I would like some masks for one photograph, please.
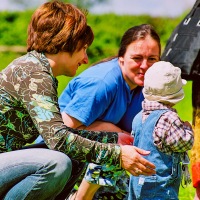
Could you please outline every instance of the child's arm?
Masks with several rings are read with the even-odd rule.
[[[154,143],[161,151],[166,153],[177,152],[185,152],[191,149],[193,145],[194,139],[193,131],[191,125],[187,122],[183,122],[177,117],[178,116],[174,114],[172,115],[164,115],[159,119],[159,123],[156,125],[155,130],[153,134],[154,138]]]

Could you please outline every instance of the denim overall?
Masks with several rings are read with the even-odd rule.
[[[137,177],[131,175],[130,180],[129,191],[129,195],[128,199],[131,200],[164,200],[178,199],[178,194],[181,178],[181,174],[180,153],[174,153],[170,155],[163,153],[154,145],[153,140],[153,131],[156,124],[161,115],[167,111],[167,109],[163,110],[156,110],[151,113],[148,117],[144,123],[142,123],[142,111],[134,118],[132,126],[133,126],[134,141],[134,145],[142,149],[147,150],[151,152],[148,156],[143,157],[155,164],[156,168],[156,174],[151,176],[145,176],[141,175]]]

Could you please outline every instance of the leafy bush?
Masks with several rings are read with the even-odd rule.
[[[20,45],[24,46],[26,45],[27,31],[27,26],[30,20],[30,19],[32,12],[33,11],[27,11],[25,12],[0,12],[0,24],[1,22],[0,31],[0,45]]]
[[[138,16],[124,15],[108,14],[100,15],[88,14],[88,24],[93,28],[95,39],[88,51],[89,58],[91,63],[95,62],[100,59],[113,55],[117,54],[121,38],[124,32],[129,28],[133,26],[145,23],[148,23],[154,26],[161,38],[161,44],[163,49],[172,31],[175,27],[180,21],[184,17],[173,18],[169,18],[153,17],[145,15]],[[0,24],[1,22],[0,31],[0,45],[19,45],[26,46],[27,32],[27,27],[31,17],[33,11],[29,10],[28,11],[18,12],[0,12]]]

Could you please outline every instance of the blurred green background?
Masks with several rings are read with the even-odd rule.
[[[88,19],[88,23],[93,29],[95,35],[95,39],[92,45],[88,48],[89,64],[79,68],[77,74],[78,74],[84,70],[90,65],[95,62],[103,58],[110,56],[116,55],[119,47],[120,39],[125,31],[129,28],[133,26],[141,24],[146,23],[153,25],[160,36],[161,39],[162,49],[164,49],[166,43],[172,32],[178,23],[182,20],[186,13],[180,16],[175,18],[161,17],[153,17],[146,15],[133,16],[127,15],[106,14],[96,15],[89,13],[87,17]],[[0,70],[4,68],[14,59],[24,54],[26,49],[27,27],[30,20],[31,15],[33,12],[31,9],[26,11],[16,12],[0,12]],[[187,85],[183,87],[185,92],[185,97],[176,107],[180,116],[183,120],[192,121],[192,113],[191,92],[192,82],[188,81]],[[180,193],[179,198],[182,200],[192,200],[194,195],[194,189],[191,184],[186,188],[184,189],[180,186]],[[69,77],[61,76],[57,78],[59,82],[58,91],[59,96],[71,78]]]

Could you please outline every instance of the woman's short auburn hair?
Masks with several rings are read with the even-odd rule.
[[[80,50],[82,48],[86,45],[90,46],[94,39],[94,35],[91,27],[87,25],[86,12],[82,11],[73,5],[65,3],[58,1],[49,2],[45,3],[41,6],[33,13],[28,29],[27,50],[28,52],[34,50],[45,53],[54,54],[58,53],[60,51],[67,52],[72,54],[76,51]]]

